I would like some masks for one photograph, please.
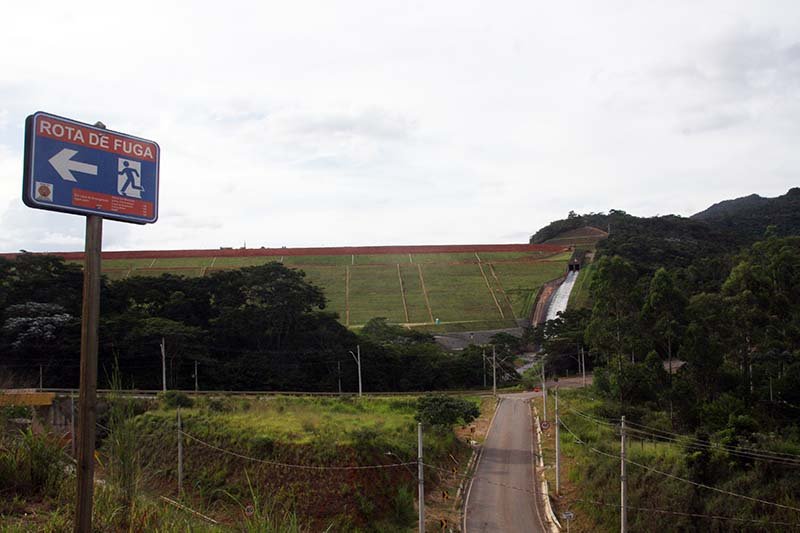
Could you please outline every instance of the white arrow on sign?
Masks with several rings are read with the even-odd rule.
[[[92,175],[97,175],[98,170],[97,166],[72,160],[71,158],[78,153],[74,150],[65,148],[49,159],[49,162],[63,180],[75,182],[77,181],[71,172],[79,172]]]

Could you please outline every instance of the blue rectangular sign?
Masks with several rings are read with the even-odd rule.
[[[160,148],[155,142],[89,125],[42,112],[38,112],[26,118],[23,200],[28,207],[86,215],[98,215],[105,218],[142,224],[155,222],[158,217],[158,196]]]

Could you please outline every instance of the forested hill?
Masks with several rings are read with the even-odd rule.
[[[640,272],[653,271],[660,267],[687,267],[702,258],[707,259],[737,252],[742,248],[764,237],[768,227],[775,226],[773,231],[779,236],[800,234],[800,188],[793,188],[785,195],[775,198],[748,197],[719,203],[690,218],[673,215],[650,217],[637,217],[620,210],[611,210],[607,213],[592,213],[580,215],[571,212],[567,218],[553,222],[536,232],[530,239],[530,243],[541,243],[553,238],[564,232],[585,226],[592,226],[611,231],[609,237],[598,244],[599,255],[618,255],[632,262]]]
[[[791,188],[785,195],[773,198],[765,198],[755,195],[722,202],[713,205],[707,209],[692,216],[693,220],[703,221],[723,232],[729,233],[747,242],[751,242],[763,237],[765,229],[770,225],[775,226],[775,232],[777,236],[800,235],[800,188]]]
[[[641,273],[654,271],[661,266],[669,267],[686,267],[693,263],[700,257],[718,256],[737,248],[739,240],[717,230],[705,222],[671,215],[647,218],[637,217],[618,210],[611,210],[608,214],[600,213],[591,213],[587,215],[571,215],[566,219],[554,222],[541,230],[531,237],[531,242],[541,242],[570,229],[588,225],[610,230],[609,236],[597,244],[599,255],[618,255],[630,261]]]

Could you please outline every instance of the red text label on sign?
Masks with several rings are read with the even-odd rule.
[[[81,207],[106,211],[129,215],[134,215],[149,218],[153,216],[154,207],[153,203],[141,200],[89,191],[75,188],[72,192],[72,204],[77,207]]]
[[[102,132],[53,118],[39,116],[36,122],[36,135],[67,142],[77,145],[114,153],[136,159],[150,161],[156,161],[157,153],[157,148],[155,144],[118,136],[109,132]]]

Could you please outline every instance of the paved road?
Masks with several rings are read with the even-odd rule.
[[[533,441],[530,405],[528,401],[534,394],[524,393],[503,396],[488,435],[466,502],[466,529],[468,533],[488,533],[545,532],[537,497],[530,493],[488,483],[484,480],[534,491],[534,462],[532,452]]]

